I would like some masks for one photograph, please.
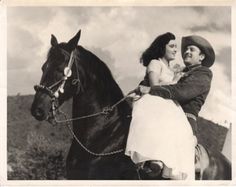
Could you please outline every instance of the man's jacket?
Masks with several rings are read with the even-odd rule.
[[[212,74],[211,70],[207,67],[199,65],[197,65],[190,67],[186,67],[184,70],[185,73],[183,77],[179,80],[177,84],[160,86],[155,86],[151,87],[150,94],[163,97],[163,98],[175,100],[181,105],[185,113],[193,114],[196,118],[197,117],[200,110],[205,101],[208,94],[211,86]]]

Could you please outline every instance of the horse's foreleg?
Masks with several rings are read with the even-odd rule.
[[[75,145],[77,144],[73,142],[70,148],[69,152],[67,156],[66,163],[66,173],[67,179],[72,180],[82,180],[87,179],[88,175],[87,176],[88,170],[88,168],[86,168],[84,162],[80,161],[79,156],[80,156],[77,148],[79,147]]]

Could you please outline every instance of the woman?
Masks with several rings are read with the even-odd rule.
[[[162,176],[165,178],[178,179],[183,179],[194,180],[194,136],[190,125],[182,109],[177,102],[176,102],[147,94],[141,97],[138,101],[134,102],[133,107],[132,119],[128,138],[127,142],[126,153],[137,165],[142,166],[146,163],[151,161],[163,168]],[[148,86],[172,84],[176,83],[180,77],[176,78],[176,74],[170,67],[170,61],[174,60],[177,51],[177,47],[174,34],[168,32],[157,37],[150,46],[143,54],[141,58],[141,62],[146,68],[146,74],[143,82],[141,83]]]

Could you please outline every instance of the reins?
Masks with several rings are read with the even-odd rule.
[[[53,115],[54,120],[55,118],[56,123],[65,123],[67,126],[70,132],[78,144],[87,152],[92,155],[97,156],[108,156],[120,153],[124,151],[124,149],[118,149],[118,150],[105,153],[96,153],[88,149],[78,138],[73,131],[73,130],[70,124],[68,123],[70,122],[78,120],[83,119],[89,118],[101,115],[107,115],[112,111],[113,111],[115,107],[125,100],[128,96],[134,92],[130,92],[130,93],[126,95],[126,96],[121,99],[116,103],[110,107],[106,107],[100,112],[94,113],[92,114],[79,117],[68,119],[66,113],[58,109],[56,109],[56,107],[52,105]],[[65,119],[66,120],[58,120],[56,117],[56,113],[57,111],[63,115]]]
[[[102,111],[91,114],[86,115],[82,116],[69,119],[63,120],[58,120],[56,117],[57,110],[60,113],[65,113],[63,112],[57,108],[56,103],[55,105],[55,100],[52,101],[52,110],[53,116],[56,122],[59,123],[65,123],[74,121],[88,118],[95,117],[101,115],[107,115],[114,110],[114,108],[120,104],[122,102],[128,98],[131,93],[129,93],[113,105],[109,107],[104,107]]]
[[[77,120],[88,118],[89,118],[101,115],[107,115],[120,103],[125,100],[128,96],[127,94],[127,96],[123,98],[111,107],[104,108],[103,111],[92,114],[79,117],[70,119],[68,119],[66,113],[62,112],[64,111],[58,110],[58,112],[64,115],[65,120],[60,120],[62,121],[57,120],[56,116],[54,116],[55,121],[58,123],[65,123],[67,126],[70,132],[76,141],[85,151],[94,156],[108,156],[120,153],[124,151],[124,149],[118,149],[118,150],[105,153],[96,153],[88,149],[78,138],[75,134],[70,124],[68,123]]]
[[[118,105],[129,97],[129,95],[135,92],[135,90],[134,90],[130,92],[125,96],[121,99],[111,106],[107,107],[104,107],[102,111],[91,114],[73,118],[69,119],[68,118],[65,112],[61,111],[57,105],[60,92],[62,94],[63,94],[66,81],[72,74],[72,67],[75,59],[74,54],[76,49],[69,54],[68,52],[62,49],[63,53],[65,53],[71,57],[67,66],[64,70],[64,74],[63,78],[58,81],[50,86],[38,85],[35,86],[35,90],[38,91],[42,91],[47,93],[52,99],[52,114],[53,118],[57,124],[65,123],[69,129],[71,134],[80,146],[87,152],[92,155],[97,156],[108,156],[120,153],[124,151],[124,149],[123,148],[118,150],[105,153],[96,153],[88,149],[78,138],[73,131],[73,130],[69,123],[73,121],[89,118],[94,117],[101,115],[107,115],[115,109]],[[77,77],[77,79],[72,80],[72,84],[80,83],[79,75],[77,67],[77,64],[75,63],[76,67]],[[63,114],[65,120],[58,120],[56,117],[57,113],[62,114]],[[60,85],[54,90],[56,90],[54,93],[53,88],[58,85]],[[81,85],[79,85],[77,89],[76,95],[79,91],[79,86],[81,87]]]

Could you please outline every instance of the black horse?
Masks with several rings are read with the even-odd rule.
[[[42,68],[43,74],[41,80],[40,85],[35,86],[36,93],[31,110],[32,115],[38,120],[47,120],[52,123],[59,122],[55,117],[60,105],[67,100],[73,97],[73,102],[72,119],[65,119],[64,123],[73,121],[73,129],[70,128],[73,138],[69,153],[68,153],[66,166],[68,179],[120,179],[140,179],[140,175],[147,179],[163,179],[159,176],[147,176],[141,171],[139,174],[135,165],[124,153],[126,143],[130,124],[131,108],[118,85],[113,78],[111,73],[107,66],[95,55],[81,46],[77,46],[80,36],[80,30],[68,43],[58,43],[56,37],[52,35],[51,40],[51,47],[48,53],[47,59]],[[203,147],[200,151],[204,157],[201,161],[200,179],[208,179],[212,180],[219,179],[231,179],[231,166],[222,155],[210,154]]]
[[[113,78],[111,73],[107,66],[97,57],[89,51],[85,49],[81,46],[77,46],[80,36],[80,31],[67,43],[62,43],[58,44],[57,39],[52,34],[51,43],[52,47],[49,51],[47,60],[42,67],[43,74],[41,80],[40,85],[35,87],[36,93],[31,111],[33,116],[38,120],[54,120],[50,117],[53,112],[52,106],[58,107],[65,101],[73,97],[73,109],[72,114],[73,118],[84,117],[73,121],[73,130],[74,138],[68,154],[66,166],[68,179],[138,179],[137,172],[135,166],[129,157],[125,156],[124,152],[129,128],[131,108],[127,101],[123,100],[124,96],[121,90]],[[72,75],[65,81],[63,77],[71,57],[73,58],[71,68],[66,70]],[[64,93],[61,93],[59,89],[63,85]],[[58,103],[57,106],[54,105],[54,101]],[[73,57],[71,54],[73,50]]]

